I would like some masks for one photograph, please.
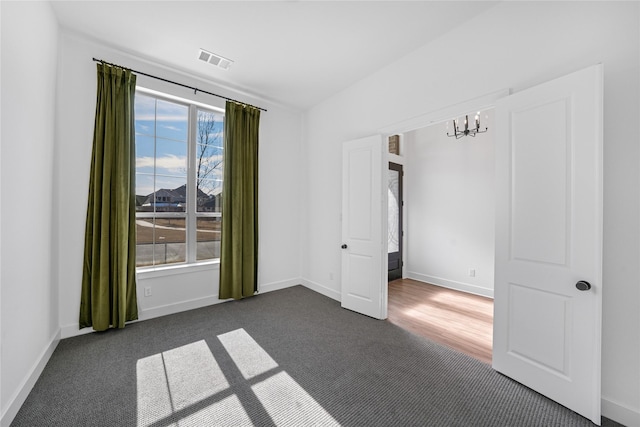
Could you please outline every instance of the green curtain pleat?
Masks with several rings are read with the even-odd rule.
[[[260,115],[259,109],[228,101],[225,110],[224,139],[224,179],[222,195],[222,223],[219,298],[224,299],[230,298],[239,299],[253,296],[257,290],[258,258],[258,134]]]
[[[138,319],[135,272],[136,229],[135,224],[135,144],[134,103],[136,76],[127,70],[98,63],[97,68],[97,98],[86,224],[81,298],[79,322],[81,328],[92,326],[98,332],[112,327],[123,328],[126,321]]]

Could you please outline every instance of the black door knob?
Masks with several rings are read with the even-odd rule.
[[[342,244],[341,248],[343,249],[347,249],[347,245],[346,244]]]
[[[576,284],[576,288],[581,291],[587,291],[591,289],[591,286],[589,282],[585,281],[578,281]]]

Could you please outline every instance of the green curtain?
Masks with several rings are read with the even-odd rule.
[[[128,70],[97,63],[97,98],[86,224],[82,285],[79,324],[81,328],[92,326],[94,330],[101,331],[110,328],[123,328],[126,321],[138,319],[135,272],[136,229],[135,224],[135,144],[134,103],[136,76]]]
[[[260,109],[228,101],[225,110],[224,139],[224,178],[222,196],[222,223],[219,298],[224,299],[230,298],[239,299],[252,296],[257,292],[258,250],[258,134],[260,115]]]

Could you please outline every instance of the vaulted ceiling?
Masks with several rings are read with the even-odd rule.
[[[202,78],[296,108],[307,109],[445,33],[493,6],[497,2],[473,1],[253,1],[52,1],[52,7],[62,27],[83,34],[111,47]],[[229,70],[219,69],[197,59],[200,47],[235,61]]]

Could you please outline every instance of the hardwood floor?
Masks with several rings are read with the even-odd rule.
[[[489,298],[449,289],[409,279],[399,279],[389,283],[388,300],[388,321],[398,326],[478,359],[491,365],[492,353],[493,300]]]

